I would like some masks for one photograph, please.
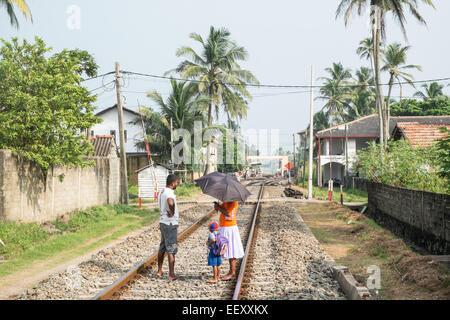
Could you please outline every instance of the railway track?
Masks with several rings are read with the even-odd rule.
[[[218,217],[214,217],[214,209],[204,216],[179,235],[179,250],[176,256],[176,270],[181,271],[184,281],[174,281],[170,282],[166,280],[167,270],[167,264],[166,260],[163,269],[165,274],[161,279],[155,276],[156,270],[157,252],[138,264],[94,297],[94,300],[113,299],[122,299],[126,300],[139,299],[232,299],[239,290],[236,285],[240,288],[242,281],[243,271],[239,273],[238,281],[221,281],[216,284],[209,284],[205,281],[212,275],[212,269],[206,265],[207,249],[205,245],[208,234],[208,223]],[[259,201],[263,195],[263,185],[258,190],[258,200],[256,206],[244,205],[240,207],[237,219],[243,243],[247,242],[255,227],[255,216],[259,208]],[[228,269],[228,264],[226,260],[221,269],[223,275]],[[241,265],[245,267],[245,258],[237,266],[238,270],[242,270]],[[258,187],[250,187],[255,189]]]
[[[176,259],[175,272],[184,277],[184,281],[167,281],[167,259],[163,267],[164,274],[162,278],[156,278],[156,255],[147,255],[158,247],[159,239],[159,224],[155,222],[144,231],[132,236],[127,237],[125,241],[92,255],[91,258],[61,273],[53,274],[33,288],[25,291],[17,299],[93,299],[137,299],[250,299],[343,299],[344,295],[339,286],[331,277],[329,266],[324,263],[329,258],[292,205],[281,205],[269,202],[254,201],[280,194],[280,187],[268,185],[263,188],[258,185],[248,186],[252,194],[249,200],[257,204],[240,205],[237,220],[241,237],[245,249],[245,258],[237,260],[238,276],[236,280],[219,282],[211,285],[205,281],[212,277],[212,268],[207,266],[206,258],[208,253],[205,243],[208,236],[208,222],[219,219],[211,211],[205,216],[201,213],[210,210],[211,205],[196,205],[180,212],[180,228],[185,230],[179,243],[179,249]],[[223,260],[222,275],[228,272],[228,260]]]

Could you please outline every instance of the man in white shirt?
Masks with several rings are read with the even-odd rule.
[[[156,276],[161,277],[163,273],[162,269],[165,253],[168,253],[169,269],[169,276],[168,278],[170,281],[180,279],[180,277],[175,276],[174,270],[175,260],[175,255],[177,252],[177,242],[178,216],[179,218],[178,208],[176,204],[176,197],[174,193],[178,183],[178,179],[176,175],[172,174],[169,174],[166,181],[166,186],[159,194],[158,199],[158,203],[160,211],[160,222],[161,240],[158,255],[158,271]]]

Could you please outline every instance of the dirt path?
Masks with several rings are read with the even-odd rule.
[[[76,265],[88,259],[94,254],[100,251],[113,246],[121,242],[126,238],[140,233],[150,227],[147,226],[140,228],[129,233],[125,234],[114,240],[85,254],[69,260],[67,259],[74,251],[91,245],[131,225],[130,223],[113,229],[101,236],[92,239],[84,243],[69,250],[65,250],[46,260],[34,263],[29,267],[4,277],[0,278],[0,299],[10,299],[27,289],[31,288],[36,284],[50,275],[54,273],[60,273],[67,269],[69,266]]]

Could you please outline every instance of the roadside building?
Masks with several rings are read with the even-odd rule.
[[[322,186],[330,180],[330,173],[333,180],[341,183],[346,175],[356,175],[353,164],[356,159],[357,152],[362,149],[366,148],[369,142],[374,141],[379,142],[379,119],[377,114],[372,114],[350,122],[340,124],[317,132],[316,136],[318,147],[318,156],[315,158],[317,166],[317,182],[319,186]],[[400,116],[400,117],[390,117],[390,135],[392,135],[399,122],[400,126],[396,132],[397,137],[410,135],[412,140],[418,143],[423,137],[432,132],[437,135],[437,131],[440,126],[450,125],[450,116]],[[419,136],[417,132],[422,132]],[[410,123],[416,123],[411,126]]]
[[[166,186],[166,180],[168,175],[174,172],[173,168],[164,164],[157,163],[153,166],[149,165],[135,171],[138,177],[138,197],[141,199],[155,199],[159,191]]]
[[[118,150],[117,146],[115,142],[114,136],[110,135],[98,135],[91,137],[91,144],[92,144],[94,148],[94,152],[93,156],[97,157],[118,158]]]
[[[392,136],[395,141],[403,139],[406,140],[414,147],[428,148],[438,141],[446,136],[446,133],[441,131],[440,128],[444,127],[450,130],[450,123],[444,124],[429,123],[409,122],[398,122],[395,127]]]
[[[135,171],[149,164],[146,150],[136,147],[136,143],[143,140],[143,132],[140,115],[139,113],[123,106],[123,115],[126,157],[127,159],[127,170],[129,173],[129,180],[130,184],[137,185],[137,176]],[[106,135],[113,136],[119,151],[120,151],[120,143],[118,119],[118,111],[117,104],[97,112],[96,116],[102,118],[103,122],[97,124],[91,128],[91,136],[98,135]]]

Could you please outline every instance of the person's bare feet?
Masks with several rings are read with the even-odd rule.
[[[168,279],[170,281],[180,280],[184,280],[184,278],[180,276],[169,276]]]
[[[156,274],[156,278],[157,276],[158,278],[162,277],[163,273],[162,270],[161,272],[157,272]]]
[[[218,279],[216,279],[212,278],[214,279],[210,279],[206,282],[211,283],[217,283],[218,281]]]
[[[232,274],[228,274],[224,276],[221,278],[221,280],[226,281],[231,279],[235,276]]]

